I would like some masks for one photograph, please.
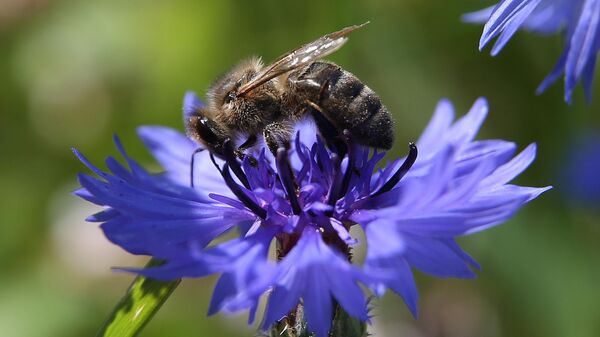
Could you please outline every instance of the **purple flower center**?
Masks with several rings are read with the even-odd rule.
[[[296,136],[293,150],[281,146],[270,160],[263,148],[257,158],[247,154],[241,162],[231,150],[225,154],[223,164],[219,165],[211,152],[210,157],[212,162],[223,178],[225,183],[238,200],[233,200],[223,195],[215,194],[209,195],[215,200],[237,208],[244,207],[256,216],[255,224],[247,231],[246,235],[254,233],[261,227],[275,229],[278,241],[278,258],[285,256],[297,242],[305,228],[310,226],[321,232],[324,241],[337,247],[343,252],[349,253],[348,244],[353,241],[348,234],[349,229],[354,223],[348,219],[355,209],[369,209],[371,201],[390,192],[410,169],[417,159],[417,147],[414,143],[409,143],[409,154],[400,166],[399,161],[384,170],[375,173],[376,164],[382,159],[384,154],[362,146],[353,142],[349,131],[344,129],[342,146],[328,148],[320,137],[310,149],[300,141],[300,134]]]

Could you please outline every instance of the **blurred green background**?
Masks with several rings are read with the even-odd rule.
[[[414,320],[398,297],[389,295],[375,304],[375,324],[371,331],[380,337],[411,336],[545,336],[600,336],[600,244],[600,212],[569,201],[561,191],[560,172],[573,139],[600,124],[600,90],[596,87],[593,104],[586,104],[579,88],[573,107],[564,104],[562,83],[557,83],[540,97],[533,92],[558,59],[563,43],[561,36],[542,37],[519,32],[496,59],[476,50],[482,27],[460,23],[460,15],[494,3],[480,0],[429,1],[418,0],[320,1],[116,1],[1,0],[0,5],[0,212],[0,337],[92,336],[132,279],[131,275],[111,272],[110,266],[141,265],[146,260],[129,256],[107,242],[96,225],[82,221],[96,209],[68,194],[77,187],[75,173],[85,170],[69,150],[74,145],[99,164],[107,154],[116,154],[110,137],[117,132],[132,155],[152,170],[159,170],[136,137],[137,125],[158,124],[181,128],[180,106],[183,93],[190,88],[203,94],[211,80],[242,58],[258,54],[267,61],[302,43],[345,26],[370,20],[372,24],[352,35],[349,44],[330,58],[355,74],[379,93],[396,118],[397,136],[395,155],[405,153],[404,143],[417,138],[440,98],[447,97],[455,103],[459,115],[463,115],[478,96],[488,97],[492,111],[479,137],[513,139],[523,147],[534,141],[539,145],[538,160],[517,182],[533,186],[556,185],[555,189],[539,198],[505,225],[460,240],[484,267],[476,280],[440,280],[418,274],[421,318]],[[185,280],[141,336],[254,336],[257,328],[245,326],[245,317],[205,316],[214,279]]]

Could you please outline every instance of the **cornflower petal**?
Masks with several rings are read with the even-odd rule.
[[[326,337],[331,325],[333,314],[333,298],[350,314],[364,321],[368,321],[368,312],[366,308],[366,300],[362,291],[356,282],[368,279],[357,268],[349,263],[347,259],[324,243],[319,232],[308,228],[303,233],[299,241],[277,267],[276,275],[273,279],[274,285],[273,293],[269,301],[262,326],[265,330],[274,323],[282,318],[303,299],[305,313],[310,330],[320,337]]]

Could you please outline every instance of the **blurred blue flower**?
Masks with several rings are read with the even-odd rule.
[[[516,144],[501,140],[473,140],[488,111],[486,100],[479,99],[466,116],[453,123],[454,111],[449,101],[440,102],[432,119],[416,146],[411,143],[409,155],[376,169],[385,154],[353,143],[351,134],[345,133],[345,151],[332,151],[319,139],[315,139],[315,127],[309,124],[301,125],[290,150],[281,148],[274,157],[264,150],[253,153],[255,161],[221,160],[204,151],[195,155],[194,175],[190,171],[190,158],[199,145],[177,131],[162,127],[140,127],[139,136],[166,171],[163,175],[149,174],[126,154],[119,140],[114,139],[127,167],[110,157],[106,160],[107,171],[100,170],[79,153],[75,153],[98,177],[79,174],[81,188],[75,194],[107,209],[89,217],[89,221],[99,222],[107,238],[131,253],[147,255],[166,261],[164,265],[147,269],[125,268],[129,271],[164,280],[221,273],[210,304],[209,314],[250,309],[249,323],[253,321],[260,297],[270,290],[262,326],[264,330],[284,318],[302,301],[309,330],[321,337],[328,336],[336,304],[361,321],[369,321],[366,296],[360,285],[364,285],[380,297],[388,288],[402,296],[413,314],[417,313],[417,292],[412,273],[413,268],[438,277],[475,277],[472,269],[480,266],[455,243],[455,237],[477,232],[506,221],[521,207],[548,189],[516,186],[507,184],[533,162],[536,150],[533,144],[515,156]],[[360,243],[349,234],[354,225],[366,233],[366,260],[361,266],[351,262],[351,249]],[[184,114],[200,102],[191,93],[184,100]],[[239,234],[236,238],[215,242],[223,233],[236,229]],[[276,244],[275,258],[268,256],[273,240]]]
[[[583,82],[584,90],[587,100],[591,100],[593,77],[597,53],[600,48],[600,0],[503,0],[496,5],[464,16],[465,21],[469,22],[480,23],[486,22],[479,46],[482,50],[494,37],[498,38],[490,53],[494,56],[499,53],[515,32],[521,28],[542,34],[552,34],[560,31],[565,33],[565,47],[555,67],[537,89],[538,95],[564,74],[565,78],[565,100],[571,104],[574,89],[579,81]]]
[[[600,175],[598,171],[600,167],[600,133],[596,132],[594,133],[589,133],[577,139],[575,143],[569,147],[569,152],[564,161],[566,164],[563,169],[560,189],[564,192],[567,197],[571,200],[596,209],[600,203]]]

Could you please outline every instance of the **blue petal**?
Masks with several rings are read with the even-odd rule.
[[[382,296],[384,288],[389,288],[401,296],[414,317],[418,317],[418,292],[410,266],[405,259],[400,256],[383,259],[367,259],[365,262],[365,272],[373,276],[378,282],[369,285],[378,296]]]
[[[224,265],[224,272],[215,287],[208,314],[211,315],[221,310],[227,313],[231,313],[246,309],[250,309],[249,318],[249,324],[253,322],[260,296],[267,290],[268,286],[273,281],[268,277],[273,275],[273,269],[267,259],[269,244],[273,237],[268,233],[261,233],[252,237],[248,237],[244,239],[253,243],[240,255],[231,257],[231,261],[226,265]],[[267,284],[264,280],[268,280]]]
[[[197,113],[197,110],[203,108],[204,106],[203,102],[201,101],[193,91],[188,91],[184,96],[183,102],[183,106],[182,110],[183,114],[184,125],[186,125],[189,118],[193,116]]]
[[[186,186],[190,186],[190,178],[191,160],[192,154],[200,146],[181,133],[173,129],[155,126],[145,126],[138,128],[138,134],[146,146],[163,167],[166,171],[167,177],[179,184]],[[233,196],[231,192],[225,184],[219,172],[213,165],[210,159],[207,150],[194,155],[195,163],[194,165],[195,189],[204,194],[208,194],[210,192]]]
[[[138,135],[148,149],[166,171],[173,180],[184,185],[189,185],[190,160],[192,154],[198,145],[184,135],[174,129],[158,126],[143,126],[138,128]]]
[[[581,205],[595,209],[600,205],[600,175],[598,175],[598,167],[600,167],[600,136],[597,132],[588,132],[584,135],[578,136],[575,142],[569,146],[569,153],[562,161],[564,164],[560,186],[561,190],[568,199]]]
[[[419,150],[425,156],[427,156],[439,145],[440,135],[445,134],[452,124],[454,117],[454,109],[450,101],[444,99],[439,102],[436,108],[433,116],[418,140],[417,143]]]
[[[550,1],[542,1],[531,15],[527,19],[523,26],[526,29],[541,34],[548,34],[555,33],[569,25],[576,13],[580,11],[583,3],[582,0],[554,0]]]
[[[298,302],[302,297],[304,305],[304,312],[309,329],[319,336],[326,337],[330,327],[333,312],[332,295],[338,302],[350,315],[366,321],[368,317],[364,295],[357,282],[367,282],[368,277],[355,267],[350,264],[340,253],[335,251],[322,240],[320,233],[312,229],[306,229],[297,243],[278,265],[275,280],[274,290],[269,298],[262,328],[265,329],[288,313]]]
[[[368,311],[364,294],[361,288],[357,285],[356,281],[344,276],[343,274],[338,275],[331,273],[325,274],[329,279],[328,281],[331,286],[331,290],[336,300],[345,310],[350,316],[357,318],[363,321],[369,321]]]
[[[524,171],[535,160],[537,147],[535,143],[530,145],[519,154],[507,163],[499,167],[490,175],[481,181],[482,188],[490,188],[508,183]]]
[[[333,306],[330,292],[330,288],[337,285],[328,283],[326,275],[316,268],[313,270],[307,268],[306,282],[306,286],[303,292],[303,297],[304,311],[307,322],[308,329],[316,334],[317,337],[327,337],[331,326],[333,314]]]
[[[523,22],[526,17],[523,13],[527,13],[527,16],[539,4],[540,0],[504,0],[497,4],[490,16],[489,20],[484,27],[483,33],[481,37],[479,49],[482,50],[489,41],[506,30],[510,33],[503,39],[507,41]],[[495,49],[501,49],[501,47],[497,44]]]
[[[462,17],[462,21],[468,23],[482,23],[487,22],[490,18],[495,7],[496,6],[492,6],[488,7],[478,11],[465,14]]]
[[[540,4],[541,0],[530,0],[512,16],[505,26],[503,27],[499,37],[493,47],[491,53],[492,56],[496,56],[516,32],[523,24],[533,12],[539,4]]]
[[[441,277],[473,278],[476,276],[469,266],[469,261],[465,261],[465,257],[456,252],[454,246],[450,245],[450,241],[443,239],[420,237],[407,235],[407,242],[408,248],[405,255],[408,262],[413,266],[423,272],[434,276]]]
[[[402,237],[398,232],[396,223],[382,215],[380,218],[370,223],[365,226],[365,233],[367,240],[367,260],[376,260],[401,254],[405,251],[406,247]]]
[[[169,218],[176,217],[183,219],[188,218],[202,218],[207,216],[207,212],[212,206],[195,201],[163,195],[124,183],[107,183],[83,174],[79,174],[79,180],[81,185],[105,204],[125,212],[136,214],[143,217]],[[213,209],[216,213],[219,209]]]
[[[220,277],[215,286],[207,314],[208,316],[213,315],[217,313],[225,305],[226,301],[230,296],[236,292],[235,279],[233,273],[225,273]]]
[[[556,64],[553,69],[546,77],[538,87],[536,90],[536,94],[542,94],[546,89],[563,75],[565,70],[565,66],[568,54],[569,49],[565,48]]]
[[[467,114],[455,122],[454,124],[448,132],[448,135],[450,139],[450,143],[457,144],[463,144],[472,141],[478,132],[483,122],[487,116],[489,109],[487,100],[482,97],[477,99]]]
[[[481,141],[474,141],[462,147],[455,157],[456,165],[456,174],[460,176],[474,171],[481,163],[483,161],[487,161],[493,163],[493,165],[502,165],[511,159],[517,147],[515,143],[499,140],[485,140]]]
[[[584,90],[585,97],[588,104],[591,104],[592,96],[592,89],[593,79],[595,71],[596,61],[596,55],[590,57],[590,59],[587,65],[582,74]],[[596,51],[598,48],[596,46]]]
[[[91,222],[104,222],[114,218],[120,214],[117,210],[110,208],[94,214],[86,218],[86,221]]]
[[[72,194],[81,198],[91,203],[98,205],[106,205],[101,200],[94,196],[94,195],[84,188],[80,188],[72,192]]]
[[[205,246],[217,237],[226,232],[238,224],[233,216],[227,217],[221,216],[212,218],[200,219],[176,219],[172,220],[162,219],[142,219],[123,217],[124,216],[107,221],[101,226],[107,238],[112,242],[131,252],[139,252],[142,247],[146,247],[144,254],[151,253],[156,256],[161,255],[159,250],[166,246],[173,246],[184,245],[188,242],[193,241],[201,246]]]
[[[171,263],[168,262],[163,266],[148,268],[117,268],[117,270],[135,273],[151,278],[164,281],[168,281],[178,279],[184,277],[203,277],[218,272],[218,269],[210,269],[214,266],[199,263],[196,261],[185,261],[182,259],[178,259],[178,261]]]
[[[600,19],[600,0],[587,0],[585,3],[575,30],[569,42],[569,50],[565,66],[565,100],[570,103],[574,87],[581,77],[588,64],[595,56],[598,50],[598,39]]]
[[[269,297],[263,321],[261,325],[262,329],[266,331],[271,325],[285,317],[298,303],[300,298],[301,292],[304,287],[304,279],[298,275],[293,271],[290,270],[288,274],[282,278],[277,282],[282,285],[275,288]]]

